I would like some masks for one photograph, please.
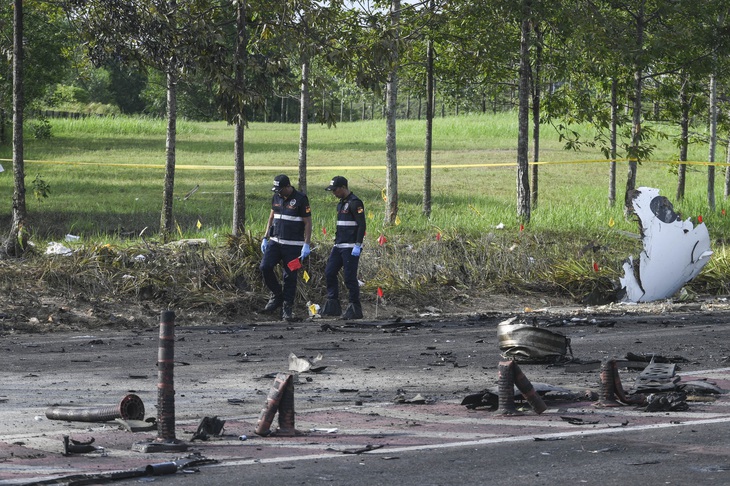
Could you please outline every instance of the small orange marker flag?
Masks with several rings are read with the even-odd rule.
[[[703,221],[702,215],[698,215],[698,222],[700,223],[704,222]]]
[[[521,233],[524,229],[524,225],[522,223],[519,228],[519,230]]]
[[[381,298],[383,297],[383,292],[381,287],[378,287],[377,290],[377,296]]]
[[[327,233],[326,227],[322,227],[322,231],[323,235],[326,235]]]
[[[383,246],[386,242],[387,240],[385,236],[381,234],[377,240],[380,246]]]

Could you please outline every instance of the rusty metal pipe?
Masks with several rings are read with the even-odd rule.
[[[601,384],[599,392],[599,401],[594,405],[600,407],[616,407],[621,406],[621,403],[616,400],[615,385],[615,378],[614,374],[616,370],[615,361],[614,359],[604,360],[601,366],[600,375]]]
[[[276,414],[279,409],[280,403],[285,391],[293,379],[291,374],[283,373],[278,373],[268,393],[265,407],[262,410],[256,427],[254,431],[257,435],[264,436],[268,436],[272,434],[270,427]],[[293,403],[292,404],[293,411]]]
[[[514,361],[503,361],[499,363],[498,370],[498,387],[499,395],[498,399],[499,403],[497,412],[495,413],[503,415],[521,415],[523,414],[516,409],[514,401]]]
[[[143,420],[145,413],[144,405],[140,397],[134,394],[129,394],[122,398],[118,405],[91,407],[59,407],[61,406],[49,407],[46,411],[46,417],[50,419],[57,420],[89,422],[101,422],[112,421],[118,418],[126,420]]]
[[[536,413],[541,414],[548,408],[533,386],[516,363],[513,363],[513,375],[514,383]]]
[[[174,364],[174,327],[175,313],[171,311],[163,311],[161,315],[159,335],[158,366],[158,440],[175,441]]]

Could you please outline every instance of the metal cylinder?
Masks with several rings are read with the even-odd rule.
[[[271,434],[270,427],[279,408],[282,395],[288,384],[292,379],[291,374],[282,373],[278,373],[268,393],[266,405],[262,410],[256,427],[254,431],[257,435],[263,436],[267,436]]]
[[[155,475],[160,475],[175,474],[178,469],[178,465],[174,462],[163,462],[165,463],[150,464],[145,467],[145,474],[149,476]]]
[[[538,414],[543,413],[547,408],[544,402],[535,389],[515,362],[513,365],[513,375],[514,383],[525,398],[530,404],[534,411]]]
[[[515,408],[514,397],[514,361],[501,361],[498,367],[498,391],[499,393],[497,414],[506,415],[523,415]]]
[[[622,405],[616,400],[615,391],[615,380],[614,376],[615,368],[615,359],[604,360],[601,366],[600,375],[600,379],[601,383],[599,393],[599,401],[594,405],[601,407],[616,407]]]
[[[279,407],[278,416],[279,429],[277,431],[277,435],[290,436],[296,435],[295,422],[295,412],[294,389],[293,380],[290,376],[281,396]]]
[[[158,364],[158,421],[158,440],[175,441],[174,365],[174,327],[175,313],[171,311],[162,311],[161,316],[159,335]]]
[[[140,397],[134,394],[128,394],[122,399],[118,405],[91,407],[49,407],[46,411],[46,417],[50,419],[71,421],[94,422],[101,422],[112,421],[118,418],[126,420],[143,420],[145,413],[144,405]]]

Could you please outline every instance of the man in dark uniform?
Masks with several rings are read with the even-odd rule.
[[[282,174],[274,177],[272,207],[268,220],[264,237],[261,244],[263,256],[260,266],[264,281],[271,292],[270,298],[262,312],[272,313],[282,306],[282,319],[293,320],[293,306],[296,294],[299,263],[310,254],[311,231],[312,227],[310,205],[306,195],[295,190],[291,185],[288,176]],[[275,273],[275,267],[282,262],[283,288]]]
[[[337,226],[335,243],[328,260],[325,270],[325,274],[327,289],[327,299],[322,314],[332,316],[339,316],[341,312],[339,294],[338,271],[344,267],[343,275],[345,285],[349,292],[349,305],[340,318],[345,319],[359,319],[363,317],[361,305],[359,284],[357,276],[359,260],[362,245],[366,230],[366,223],[364,205],[362,201],[348,189],[348,180],[341,176],[335,176],[326,190],[331,192],[340,199],[337,208]]]

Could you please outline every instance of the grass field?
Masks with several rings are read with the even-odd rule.
[[[311,123],[309,130],[308,187],[315,229],[332,225],[334,201],[323,189],[333,175],[342,174],[350,180],[351,189],[364,200],[370,220],[368,237],[374,239],[382,232],[393,234],[422,234],[430,232],[478,234],[503,223],[506,231],[514,231],[519,224],[516,214],[516,118],[513,113],[434,119],[432,217],[422,216],[424,122],[411,120],[398,122],[399,206],[401,225],[384,228],[385,128],[382,120],[338,124],[334,129]],[[99,240],[114,239],[121,234],[136,234],[147,226],[149,234],[158,231],[165,157],[165,122],[157,118],[115,118],[52,119],[53,137],[49,140],[27,140],[25,149],[27,198],[32,233],[39,239],[53,239],[69,233]],[[541,139],[539,202],[533,211],[529,231],[599,232],[613,230],[635,231],[635,223],[623,219],[622,203],[628,164],[617,163],[617,205],[611,209],[607,204],[609,166],[597,151],[587,152],[564,151],[550,127],[545,127]],[[231,233],[233,129],[224,123],[198,123],[178,122],[175,218],[183,237]],[[245,132],[246,196],[246,226],[254,234],[262,233],[269,207],[271,178],[278,173],[288,173],[296,185],[299,129],[297,124],[254,123]],[[716,212],[706,210],[706,166],[690,165],[685,200],[674,205],[685,217],[701,215],[715,237],[722,238],[730,228],[722,213],[728,203],[723,199],[724,167],[718,167],[716,182]],[[667,142],[658,148],[652,161],[643,162],[638,171],[637,186],[656,187],[673,202],[677,180],[666,161],[676,160],[676,151]],[[11,163],[5,162],[6,171],[0,177],[0,214],[4,223],[8,221],[12,191]],[[50,197],[38,201],[33,195],[32,181],[38,176],[50,185]],[[707,146],[692,146],[690,161],[707,160]],[[3,146],[0,157],[10,159],[11,152]],[[505,164],[488,167],[468,167],[472,164]],[[195,187],[200,187],[190,198],[183,197]]]
[[[335,128],[309,125],[308,190],[313,216],[313,252],[306,265],[311,278],[300,290],[303,302],[320,300],[324,294],[323,270],[335,230],[335,198],[323,189],[334,175],[344,175],[366,206],[368,229],[359,273],[368,299],[382,286],[392,301],[433,303],[464,298],[465,292],[543,292],[565,294],[578,298],[598,289],[608,292],[616,288],[624,259],[641,251],[636,220],[624,217],[622,206],[628,163],[617,163],[617,205],[607,205],[609,164],[596,151],[564,151],[555,133],[545,127],[541,140],[539,199],[529,223],[522,231],[516,212],[516,116],[509,114],[434,119],[432,217],[422,215],[424,121],[398,121],[399,225],[384,226],[385,129],[383,120],[341,123]],[[165,158],[165,120],[120,117],[52,120],[54,136],[48,140],[28,140],[25,147],[27,195],[31,238],[38,249],[69,234],[80,236],[74,259],[40,259],[27,267],[0,263],[0,286],[14,288],[22,281],[95,300],[101,293],[139,299],[153,295],[163,306],[189,307],[208,306],[217,313],[231,305],[252,309],[265,294],[258,271],[258,244],[270,209],[271,181],[277,173],[287,173],[297,186],[299,125],[254,123],[245,130],[246,199],[246,236],[237,241],[230,238],[233,174],[233,128],[225,124],[179,121],[174,212],[179,238],[206,238],[215,251],[168,252],[155,238],[159,230]],[[715,185],[716,210],[707,210],[707,146],[692,145],[685,200],[675,202],[676,178],[671,163],[678,155],[668,140],[657,147],[653,158],[639,165],[637,186],[657,187],[684,217],[697,222],[700,215],[709,228],[715,254],[691,288],[704,294],[730,292],[730,262],[724,244],[730,234],[724,191],[724,166],[718,166]],[[3,160],[5,171],[0,176],[0,223],[7,228],[11,212],[12,182],[11,164]],[[51,186],[49,198],[35,199],[32,182],[37,176]],[[9,147],[3,147],[0,158],[10,159]],[[388,243],[381,246],[377,241],[382,234]],[[134,257],[147,256],[143,265]],[[723,149],[715,158],[725,160]]]

